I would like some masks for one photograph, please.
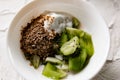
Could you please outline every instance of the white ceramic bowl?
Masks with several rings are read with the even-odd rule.
[[[43,66],[42,66],[37,70],[36,70],[28,64],[30,62],[25,59],[23,54],[20,49],[20,33],[21,27],[26,25],[33,17],[36,17],[46,10],[55,11],[61,11],[69,13],[73,15],[79,19],[81,21],[82,25],[82,29],[83,29],[92,35],[93,42],[94,46],[95,52],[88,65],[82,71],[77,74],[73,75],[71,74],[66,77],[65,80],[88,80],[94,77],[100,70],[104,64],[106,60],[108,53],[110,42],[109,34],[108,29],[106,25],[104,20],[95,8],[94,6],[87,2],[79,0],[36,0],[30,3],[20,10],[20,12],[16,15],[9,28],[8,32],[7,41],[8,49],[11,61],[17,71],[28,80],[50,80],[46,77],[45,77],[41,74]]]

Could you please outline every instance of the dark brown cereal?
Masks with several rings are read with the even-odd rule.
[[[48,56],[52,56],[54,54],[53,45],[54,44],[53,39],[55,38],[56,34],[54,31],[55,30],[47,31],[49,30],[45,30],[44,26],[43,28],[44,24],[44,20],[52,19],[50,20],[53,21],[52,18],[51,19],[48,15],[47,17],[43,15],[41,15],[35,19],[31,20],[31,23],[28,23],[27,26],[24,27],[21,32],[21,37],[22,35],[20,42],[21,46],[21,50],[25,53],[23,54],[35,54],[39,55],[42,60],[43,60]]]

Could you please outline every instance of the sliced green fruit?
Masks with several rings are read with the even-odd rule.
[[[37,55],[33,55],[31,59],[31,63],[36,70],[39,66],[40,64],[40,57]]]
[[[78,56],[72,57],[69,58],[69,70],[73,72],[78,72],[83,69],[85,61],[86,61],[87,55],[86,51],[87,50],[83,49]]]
[[[76,37],[74,37],[67,42],[64,43],[60,49],[60,51],[64,54],[62,55],[66,55],[66,56],[74,53],[76,50],[79,44],[79,38],[75,36]]]
[[[65,31],[61,33],[63,34],[61,36],[59,45],[62,46],[66,41],[67,43],[68,39],[66,32]]]
[[[83,37],[84,35],[84,31],[83,31],[79,29],[72,28],[66,27],[66,32],[68,36],[69,40],[70,39],[76,36],[79,38]]]
[[[80,24],[79,20],[77,18],[73,17],[72,19],[73,27],[75,28],[79,28]]]
[[[66,72],[64,72],[64,71],[57,68],[56,66],[49,63],[47,63],[43,70],[42,74],[47,77],[49,77],[53,79],[59,79],[64,77],[67,76]]]
[[[48,62],[54,63],[57,64],[62,64],[62,61],[56,58],[52,57],[47,57],[45,61]]]
[[[75,36],[77,36],[79,39],[80,46],[81,48],[85,48],[87,50],[87,54],[89,55],[90,58],[93,54],[94,52],[94,47],[92,41],[91,35],[79,29],[72,28],[68,28],[67,26],[66,31],[67,33],[69,38],[71,39],[72,38]]]
[[[86,49],[88,56],[91,57],[94,53],[94,47],[92,41],[91,35],[90,35],[87,33],[86,32],[82,38],[80,38],[80,43],[79,41],[81,48],[82,48]]]

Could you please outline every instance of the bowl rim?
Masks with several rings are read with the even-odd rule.
[[[15,21],[15,20],[19,15],[19,13],[20,15],[22,11],[23,12],[25,8],[26,7],[27,7],[34,2],[38,1],[40,0],[34,0],[24,6],[17,12],[9,26],[8,30],[7,31],[7,39],[6,40],[7,44],[5,45],[7,45],[7,49],[10,61],[12,65],[18,73],[24,77],[26,79],[28,79],[25,75],[21,74],[23,73],[19,71],[15,66],[15,64],[10,51],[9,47],[8,43],[9,45],[9,36],[10,30],[12,26]],[[99,72],[101,70],[105,63],[107,59],[110,48],[111,44],[110,46],[111,39],[110,41],[110,34],[109,30],[107,26],[108,26],[106,23],[105,19],[103,17],[92,3],[89,3],[91,2],[81,0],[81,2],[83,2],[88,5],[93,7],[98,13],[102,18],[104,21],[106,25],[106,29],[108,36],[107,34],[108,42],[107,48],[106,52],[107,50],[106,55],[104,62],[102,64],[101,69],[100,67],[98,71],[95,71],[97,72],[93,74],[90,79],[94,78]]]

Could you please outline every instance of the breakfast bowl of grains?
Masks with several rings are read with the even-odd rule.
[[[106,60],[108,54],[109,46],[109,32],[104,20],[93,5],[90,3],[85,1],[77,0],[35,0],[28,4],[19,11],[13,20],[8,30],[7,41],[8,51],[10,58],[11,61],[15,69],[25,78],[29,80],[62,80],[60,79],[69,80],[88,80],[93,78],[100,70],[104,64]]]

